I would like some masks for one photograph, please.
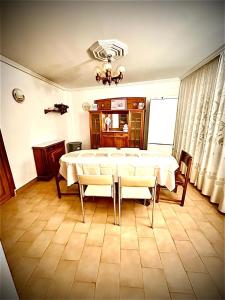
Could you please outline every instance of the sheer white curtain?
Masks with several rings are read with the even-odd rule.
[[[174,149],[176,157],[179,158],[182,149],[191,154],[193,158],[193,162],[190,177],[190,181],[201,190],[204,195],[210,196],[210,201],[219,204],[218,209],[225,214],[225,147],[224,143],[225,129],[225,50],[220,55],[220,56],[191,74],[182,80],[180,89],[176,124]]]

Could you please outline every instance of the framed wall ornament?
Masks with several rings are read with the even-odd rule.
[[[12,92],[13,98],[14,98],[16,102],[21,103],[25,100],[25,96],[22,90],[18,88],[14,88]]]

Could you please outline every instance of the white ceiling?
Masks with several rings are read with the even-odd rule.
[[[103,39],[118,39],[128,45],[128,54],[114,63],[113,67],[122,64],[127,68],[123,83],[127,83],[175,77],[180,77],[198,63],[224,44],[224,1],[98,1],[15,1],[17,2],[7,1],[2,3],[2,55],[45,77],[66,88],[77,88],[97,85],[94,75],[95,67],[102,63],[93,59],[87,50],[95,41]]]

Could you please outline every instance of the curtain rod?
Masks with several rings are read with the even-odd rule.
[[[207,57],[201,61],[201,62],[196,65],[183,75],[180,78],[181,80],[188,76],[192,73],[197,70],[203,66],[208,63],[215,58],[220,55],[221,52],[225,50],[225,44],[224,44],[216,50]]]

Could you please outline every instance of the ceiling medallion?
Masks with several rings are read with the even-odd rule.
[[[118,67],[116,71],[112,73],[112,61],[114,61],[127,54],[128,53],[128,49],[127,45],[117,40],[99,40],[90,47],[90,51],[92,52],[95,59],[98,60],[104,61],[102,68],[97,67],[96,72],[96,81],[101,82],[101,80],[104,85],[109,84],[110,86],[113,81],[116,85],[123,79],[123,77],[125,72],[125,68],[122,66]]]

